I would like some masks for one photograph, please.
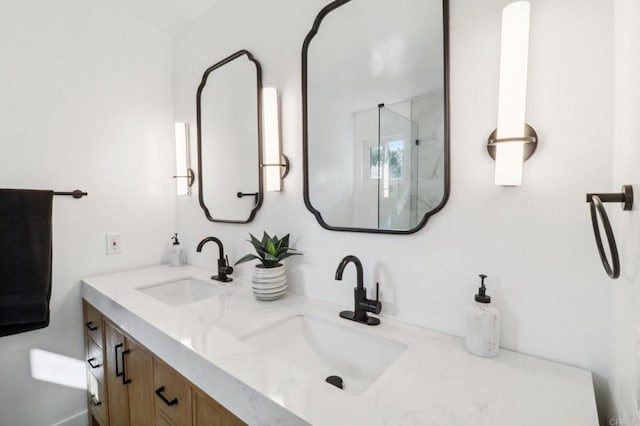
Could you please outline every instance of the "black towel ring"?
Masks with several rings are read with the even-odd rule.
[[[633,205],[633,191],[631,185],[624,185],[621,193],[609,194],[587,194],[587,200],[590,204],[590,210],[593,230],[599,255],[605,270],[608,276],[613,279],[617,279],[620,274],[620,261],[614,234],[606,211],[602,202],[618,202],[623,203],[623,210],[631,210]],[[606,235],[611,257],[611,264],[608,260],[604,249],[598,221],[598,214],[601,218],[603,227]]]
[[[617,279],[620,274],[620,265],[619,256],[615,239],[608,216],[600,198],[596,195],[593,195],[590,205],[591,216],[592,224],[599,255],[606,273],[613,279]],[[612,266],[609,262],[605,253],[600,231],[598,221],[598,213],[600,215],[607,239],[612,260]]]

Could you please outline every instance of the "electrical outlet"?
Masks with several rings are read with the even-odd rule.
[[[121,234],[106,234],[106,251],[107,255],[114,255],[121,254]]]

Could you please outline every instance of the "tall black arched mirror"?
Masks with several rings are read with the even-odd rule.
[[[448,0],[338,0],[329,4],[320,12],[304,42],[302,58],[304,192],[305,204],[322,226],[330,230],[405,234],[414,232],[423,227],[430,216],[441,210],[447,201],[449,188],[448,33]]]
[[[217,222],[238,223],[246,223],[251,221],[262,204],[263,192],[263,182],[259,162],[262,157],[261,106],[262,81],[260,64],[247,50],[241,50],[213,65],[205,71],[197,93],[197,137],[199,180],[199,202],[208,220]]]

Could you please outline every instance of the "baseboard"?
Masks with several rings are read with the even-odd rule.
[[[88,410],[83,410],[85,411],[80,412],[60,421],[53,424],[50,426],[88,426]]]

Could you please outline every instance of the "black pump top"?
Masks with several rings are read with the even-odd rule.
[[[486,285],[485,287],[484,281],[487,276],[483,274],[478,275],[481,279],[481,286],[478,291],[478,294],[475,295],[475,301],[481,303],[487,303],[487,304],[491,302],[491,297],[485,294],[486,290]]]
[[[174,240],[173,245],[178,245],[180,244],[178,240],[178,235],[176,232],[173,237],[170,238]]]

